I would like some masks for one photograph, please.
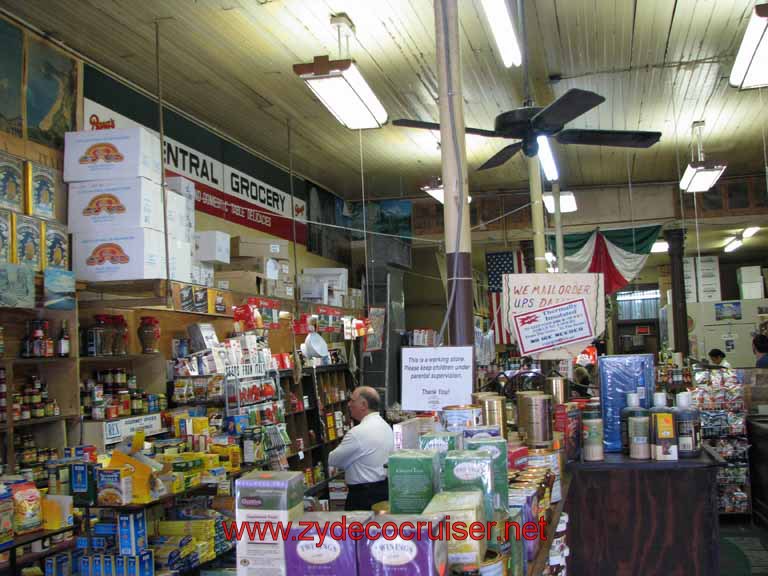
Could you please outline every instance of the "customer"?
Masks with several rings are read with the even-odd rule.
[[[758,334],[753,337],[753,352],[756,357],[756,368],[768,369],[768,336],[762,334]]]
[[[726,359],[725,361],[726,355],[722,350],[716,348],[709,351],[708,355],[712,364],[724,368],[731,368],[730,364]]]
[[[379,414],[380,397],[372,387],[358,387],[353,392],[349,402],[349,408],[353,419],[360,422],[345,435],[341,444],[329,454],[328,462],[330,467],[344,469],[346,482],[349,490],[345,510],[370,510],[373,504],[388,499],[388,490],[387,473],[384,467],[388,460],[388,456],[393,450],[394,441],[392,429]]]

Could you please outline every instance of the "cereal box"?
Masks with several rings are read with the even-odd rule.
[[[97,486],[97,501],[98,505],[113,506],[126,505],[131,503],[132,497],[132,482],[127,470],[121,468],[117,469],[100,469],[96,470]]]

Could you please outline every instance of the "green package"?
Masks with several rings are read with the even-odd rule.
[[[450,523],[461,523],[468,528],[475,522],[485,523],[483,494],[476,490],[460,492],[441,492],[436,494],[424,511],[424,515],[442,514],[450,518]],[[459,564],[480,564],[485,558],[487,547],[487,540],[483,538],[476,539],[467,537],[457,538],[450,537],[448,541],[448,565]],[[455,536],[452,530],[449,536]]]
[[[483,494],[485,518],[492,518],[495,507],[495,502],[493,470],[491,453],[483,450],[448,451],[445,459],[442,480],[442,489],[449,492],[478,490]]]
[[[440,466],[438,453],[434,450],[400,450],[390,454],[388,461],[388,476],[390,513],[395,514],[421,514],[432,498],[437,488]]]
[[[499,437],[485,437],[483,438],[468,438],[464,440],[465,447],[469,450],[484,450],[490,453],[492,458],[492,462],[494,483],[494,489],[496,493],[496,500],[495,505],[497,509],[506,509],[508,500],[508,464],[507,443],[506,439]]]
[[[509,533],[509,542],[510,548],[509,553],[508,576],[523,576],[525,573],[525,565],[523,539],[517,538],[514,528],[510,528]],[[522,511],[519,508],[510,512],[508,519],[511,525],[514,523],[521,527],[522,531],[523,521]]]
[[[433,432],[424,434],[419,437],[420,449],[436,450],[439,455],[440,466],[442,470],[447,452],[451,450],[458,450],[462,449],[462,436],[460,432]]]

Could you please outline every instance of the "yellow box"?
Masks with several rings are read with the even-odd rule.
[[[73,497],[64,495],[47,495],[42,498],[43,529],[48,530],[57,530],[72,525],[73,511]]]
[[[169,472],[159,477],[170,493],[176,494],[184,491],[184,474],[181,472]]]
[[[152,498],[150,486],[151,471],[150,467],[138,460],[118,450],[115,450],[110,461],[110,468],[122,468],[132,480],[132,489],[133,493],[132,502],[138,504],[150,502]]]
[[[208,453],[204,454],[205,468],[207,470],[220,467],[221,465],[220,458],[220,454],[215,454]]]
[[[193,434],[202,434],[209,430],[209,419],[206,417],[193,417],[192,420],[192,430]]]

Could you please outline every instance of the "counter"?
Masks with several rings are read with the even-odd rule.
[[[644,575],[719,576],[719,531],[717,497],[717,468],[725,463],[713,452],[705,452],[698,458],[667,462],[637,461],[620,454],[607,454],[603,462],[572,463],[568,466],[573,478],[565,508],[569,515],[568,543],[570,550],[568,573],[578,576],[627,576]]]

